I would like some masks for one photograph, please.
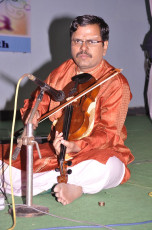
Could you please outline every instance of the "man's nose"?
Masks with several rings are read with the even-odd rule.
[[[84,50],[88,49],[88,45],[87,45],[86,41],[83,41],[80,47],[80,49]]]

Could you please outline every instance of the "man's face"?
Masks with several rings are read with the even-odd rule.
[[[108,47],[108,41],[105,41],[103,46],[103,44],[102,39],[100,34],[100,30],[99,25],[95,24],[93,25],[79,26],[77,30],[72,34],[71,43],[71,52],[73,59],[78,66],[79,70],[83,72],[88,72],[92,69],[96,67],[101,61],[103,57],[106,53],[106,51]],[[98,43],[95,42],[98,41]]]

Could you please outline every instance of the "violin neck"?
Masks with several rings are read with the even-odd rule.
[[[70,128],[71,120],[73,111],[73,107],[71,104],[67,106],[65,110],[64,118],[63,127],[63,136],[64,140],[67,140],[68,138]],[[66,148],[65,146],[61,144],[60,155],[59,157],[59,161],[64,161],[65,157]]]

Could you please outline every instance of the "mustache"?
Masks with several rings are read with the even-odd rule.
[[[90,57],[91,59],[92,57],[93,56],[85,51],[81,51],[77,53],[76,56],[77,57],[82,54],[84,54]]]

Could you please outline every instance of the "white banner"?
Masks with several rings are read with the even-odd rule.
[[[30,0],[0,0],[0,51],[22,52],[31,52],[31,47],[30,28],[30,21],[31,7]]]

